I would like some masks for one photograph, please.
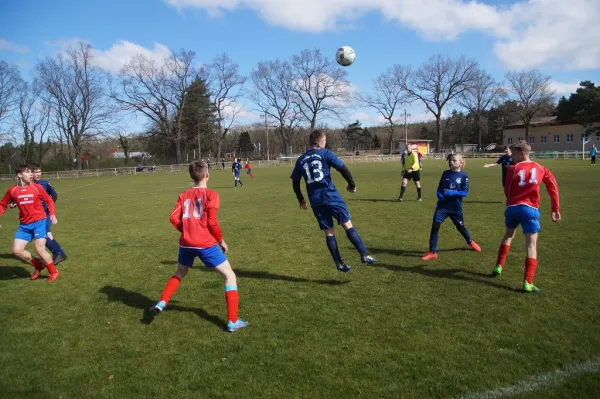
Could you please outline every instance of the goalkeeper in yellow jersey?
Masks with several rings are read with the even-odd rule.
[[[402,169],[403,174],[400,194],[396,201],[403,201],[404,194],[409,180],[413,180],[416,186],[418,195],[418,201],[422,201],[421,193],[421,189],[420,176],[421,165],[419,161],[418,152],[413,150],[407,144],[407,151]]]

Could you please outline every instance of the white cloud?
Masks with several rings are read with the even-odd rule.
[[[514,35],[509,38],[499,40],[496,44],[494,50],[497,56],[506,67],[519,70],[546,65],[555,69],[570,70],[591,69],[600,67],[600,30],[596,24],[600,15],[600,2],[596,0],[572,0],[567,2],[560,0],[531,0],[527,3],[520,3],[513,6],[508,15],[508,19],[514,25]]]
[[[571,70],[594,68],[600,67],[600,29],[596,26],[600,13],[600,0],[523,0],[510,6],[498,7],[486,4],[479,0],[285,0],[285,7],[280,0],[164,0],[181,12],[186,8],[203,8],[213,17],[240,8],[248,8],[256,11],[267,23],[293,30],[319,32],[349,27],[354,20],[369,12],[378,12],[387,20],[412,29],[428,40],[453,40],[463,33],[476,31],[492,36],[496,41],[494,50],[498,58],[508,69],[525,69],[549,64],[558,69]]]
[[[27,46],[18,44],[4,39],[0,39],[0,51],[14,52],[19,53],[26,53],[30,51],[30,50]]]
[[[570,94],[575,92],[578,87],[579,89],[579,81],[571,83],[563,83],[555,81],[551,81],[550,83],[550,87],[556,94],[560,96],[564,95],[568,96]]]
[[[126,66],[135,55],[140,54],[144,55],[145,57],[158,63],[162,63],[164,59],[170,55],[170,51],[168,47],[159,43],[154,43],[153,49],[148,49],[137,44],[126,40],[121,40],[112,45],[108,50],[104,50],[93,49],[94,63],[99,66],[114,73],[118,73],[125,64]]]

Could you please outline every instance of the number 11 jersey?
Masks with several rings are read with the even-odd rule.
[[[518,205],[524,205],[539,209],[540,205],[540,196],[539,185],[543,182],[550,197],[551,201],[551,208],[552,212],[559,212],[559,199],[558,186],[554,176],[548,169],[543,166],[532,161],[523,161],[509,167],[507,173],[507,177],[504,188],[507,199],[507,207]]]
[[[311,149],[300,156],[297,160],[293,171],[290,177],[293,181],[298,181],[303,177],[306,183],[306,187],[310,203],[312,207],[338,203],[344,203],[343,199],[331,180],[330,167],[340,170],[345,164],[334,153],[326,149]]]
[[[170,217],[170,222],[181,234],[179,242],[181,247],[190,248],[209,248],[215,245],[217,242],[223,240],[217,220],[217,211],[220,206],[220,201],[218,193],[203,187],[194,187],[183,192],[179,197]]]

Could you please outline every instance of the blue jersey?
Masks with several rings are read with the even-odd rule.
[[[239,173],[242,168],[242,167],[241,163],[236,161],[237,162],[233,162],[232,166],[232,170],[237,173]]]
[[[41,185],[52,199],[55,203],[57,200],[57,193],[50,183],[46,180],[40,180],[36,183],[40,185]],[[44,201],[43,206],[45,211],[48,216],[49,214],[49,210],[47,205]]]
[[[595,157],[597,154],[597,149],[594,147],[593,146],[590,150],[590,156]]]
[[[293,181],[298,181],[303,177],[306,183],[306,187],[310,203],[313,208],[317,206],[340,203],[344,203],[343,199],[331,180],[330,168],[332,167],[339,171],[345,164],[332,152],[325,149],[311,149],[299,157],[296,162],[294,169],[290,177]]]
[[[469,183],[468,185],[469,180],[468,176],[465,172],[461,171],[445,170],[442,175],[437,190],[438,203],[437,206],[439,209],[443,209],[450,212],[462,212],[462,198],[468,195]]]
[[[503,186],[506,179],[507,171],[509,167],[510,166],[515,164],[515,163],[512,158],[512,156],[506,154],[502,156],[497,160],[496,164],[500,164],[502,168],[502,178]]]

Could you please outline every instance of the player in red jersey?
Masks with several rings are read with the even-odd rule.
[[[195,184],[193,188],[187,190],[180,195],[170,217],[170,222],[181,234],[179,241],[180,245],[177,270],[167,283],[158,302],[149,309],[154,316],[158,315],[167,305],[171,297],[177,290],[182,279],[186,276],[197,256],[207,267],[216,270],[224,280],[225,286],[225,296],[227,307],[227,331],[233,332],[249,324],[238,317],[239,294],[237,288],[236,276],[225,256],[229,248],[223,239],[217,217],[217,212],[220,206],[220,201],[218,193],[207,188],[209,176],[207,164],[203,161],[195,161],[189,165],[189,173]]]
[[[29,279],[34,280],[38,278],[42,270],[47,267],[49,272],[48,282],[52,282],[56,280],[59,274],[54,265],[52,255],[45,250],[47,233],[46,226],[46,214],[43,203],[44,201],[48,208],[52,224],[57,224],[54,202],[42,186],[33,182],[33,171],[29,165],[22,165],[17,168],[16,173],[19,184],[10,187],[0,201],[0,217],[10,204],[15,202],[19,210],[20,224],[14,238],[12,251],[15,255],[36,269]],[[41,259],[33,258],[31,253],[25,249],[27,244],[34,239],[35,249]]]
[[[252,166],[249,161],[248,159],[245,164],[245,168],[247,169],[247,174],[249,174],[253,180],[255,177],[252,172]]]
[[[525,263],[525,272],[523,286],[524,292],[539,292],[540,290],[533,284],[533,280],[537,266],[537,240],[540,229],[539,217],[540,195],[539,186],[543,181],[549,194],[551,201],[552,221],[556,222],[560,221],[559,198],[558,185],[552,173],[545,167],[530,160],[529,155],[531,148],[524,140],[510,147],[515,164],[508,168],[504,189],[507,198],[505,216],[506,232],[499,249],[496,265],[493,273],[495,277],[501,274],[517,227],[521,224],[526,239],[527,257]]]

